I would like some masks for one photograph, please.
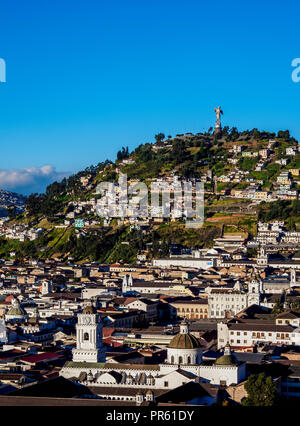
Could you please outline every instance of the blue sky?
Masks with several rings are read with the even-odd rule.
[[[272,131],[289,129],[296,138],[300,138],[299,102],[300,84],[292,81],[292,60],[300,56],[300,50],[298,22],[300,5],[297,1],[249,1],[153,0],[147,2],[131,0],[84,0],[16,0],[0,4],[0,55],[7,63],[7,83],[0,83],[0,188],[26,193],[43,190],[46,184],[66,174],[80,170],[107,158],[114,159],[119,148],[128,145],[131,150],[141,143],[152,141],[156,133],[164,131],[165,135],[206,130],[215,122],[213,107],[221,105],[224,111],[223,125],[235,126],[242,130],[255,128]]]

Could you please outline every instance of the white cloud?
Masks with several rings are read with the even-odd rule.
[[[72,173],[68,172],[57,172],[54,166],[50,165],[45,165],[41,167],[29,167],[21,169],[0,170],[0,189],[21,193],[27,195],[33,192],[44,192],[47,186],[48,185],[55,181],[59,181],[65,177],[67,177]]]

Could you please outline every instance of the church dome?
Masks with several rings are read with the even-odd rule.
[[[19,300],[13,299],[12,304],[12,305],[9,310],[8,309],[7,315],[12,316],[21,317],[25,315],[25,313],[23,309],[18,301]]]
[[[24,315],[24,311],[20,310],[22,309],[18,307],[12,307],[7,313],[7,315],[14,316],[12,315],[18,316],[22,316]]]
[[[199,341],[196,337],[189,333],[185,333],[183,334],[179,333],[173,338],[168,346],[168,348],[181,349],[192,349],[199,348],[201,345]]]
[[[215,365],[223,366],[230,365],[237,365],[238,363],[238,362],[235,356],[231,353],[230,347],[228,344],[225,346],[224,353],[221,357],[216,360]]]
[[[95,310],[93,306],[89,305],[87,306],[83,309],[82,314],[94,314],[95,312]]]
[[[186,318],[181,322],[180,327],[180,333],[175,336],[171,341],[168,346],[168,348],[179,349],[195,349],[200,347],[201,345],[199,341],[194,335],[190,334],[189,329],[189,323],[187,319]]]

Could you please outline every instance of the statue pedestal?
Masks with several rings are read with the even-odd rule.
[[[214,135],[218,137],[221,137],[222,135],[222,130],[221,126],[219,127],[216,126],[214,130]]]

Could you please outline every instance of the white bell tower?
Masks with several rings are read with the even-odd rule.
[[[41,291],[42,295],[44,295],[48,294],[52,292],[52,286],[51,282],[45,280],[45,281],[42,282]]]
[[[122,283],[122,293],[125,293],[131,290],[132,290],[133,280],[132,281],[132,277],[133,276],[125,274],[127,275],[124,275]]]
[[[296,286],[297,284],[296,271],[295,269],[291,269],[290,274],[290,283],[291,287]]]
[[[253,279],[248,285],[248,306],[250,306],[254,304],[259,305],[261,305],[260,304],[261,284],[259,280],[255,279]]]
[[[259,255],[257,257],[257,266],[260,267],[267,267],[268,265],[269,256],[268,255],[266,251],[265,247],[261,247],[259,253]]]
[[[73,362],[105,362],[105,351],[103,345],[102,324],[100,314],[96,313],[94,308],[92,306],[88,306],[83,309],[83,313],[78,315],[78,322],[76,326],[76,348],[73,349]]]

